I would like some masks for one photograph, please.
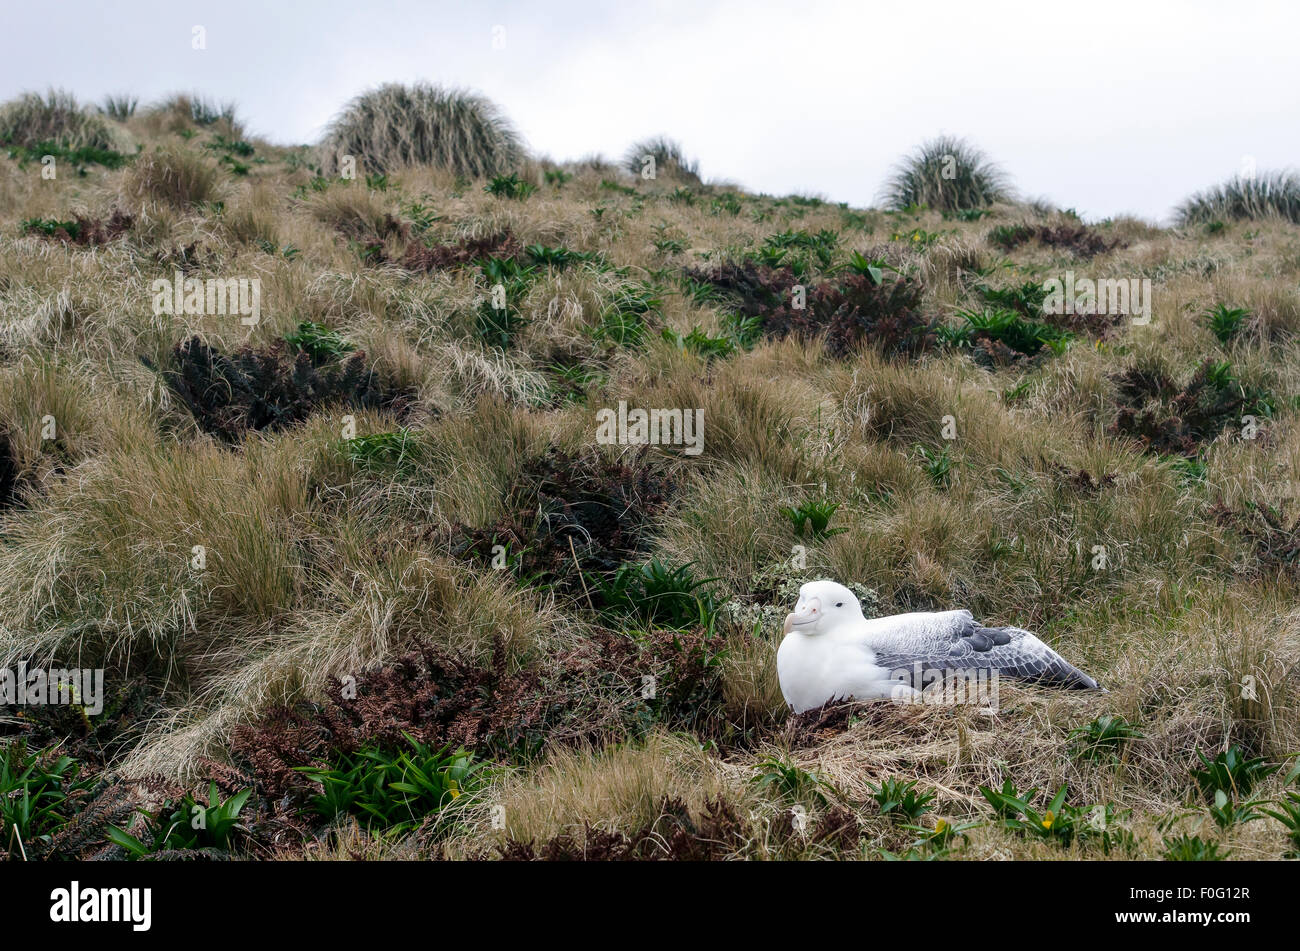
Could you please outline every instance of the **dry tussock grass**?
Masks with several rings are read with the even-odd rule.
[[[417,641],[432,641],[483,664],[496,637],[521,669],[614,623],[576,596],[538,589],[445,549],[456,527],[495,525],[528,460],[554,449],[617,455],[621,448],[594,446],[594,410],[618,404],[704,410],[704,454],[655,453],[678,492],[654,523],[647,552],[714,579],[720,597],[749,594],[804,546],[806,571],[872,586],[886,611],[965,606],[999,622],[1033,626],[1111,691],[1090,697],[1003,686],[1000,710],[863,705],[851,727],[812,733],[783,723],[772,657],[779,631],[720,628],[719,720],[743,724],[740,741],[702,749],[700,738],[655,730],[639,744],[553,751],[499,779],[467,833],[444,844],[446,854],[492,854],[487,805],[504,804],[510,836],[541,841],[583,827],[630,832],[653,820],[665,796],[695,807],[722,795],[750,816],[744,855],[788,855],[775,829],[789,808],[750,783],[761,757],[774,753],[835,783],[863,825],[862,856],[906,846],[866,805],[869,784],[891,775],[918,779],[950,819],[988,818],[977,786],[1013,778],[1020,788],[1070,786],[1072,802],[1111,802],[1130,810],[1141,856],[1162,853],[1160,819],[1190,807],[1195,753],[1239,743],[1272,757],[1297,751],[1295,567],[1263,564],[1257,544],[1214,513],[1259,502],[1295,516],[1300,455],[1292,398],[1300,391],[1295,227],[1284,222],[1229,222],[1217,233],[1119,219],[1097,228],[1115,247],[1088,260],[1035,240],[1006,253],[988,239],[994,225],[1069,220],[1005,202],[977,221],[762,198],[673,176],[645,183],[608,164],[572,163],[558,186],[525,169],[540,189],[524,201],[495,197],[444,169],[394,169],[385,188],[333,180],[321,190],[298,152],[253,142],[260,162],[238,177],[205,146],[237,129],[195,124],[190,104],[174,103],[129,120],[146,147],[130,168],[92,171],[74,190],[49,189],[0,160],[0,432],[22,486],[21,502],[0,514],[0,661],[76,658],[150,681],[161,709],[119,769],[187,776],[272,703],[315,697],[336,677],[367,670]],[[693,294],[680,272],[754,253],[781,232],[835,231],[837,265],[853,250],[885,257],[923,282],[926,316],[952,322],[957,308],[982,305],[975,288],[994,261],[1009,256],[1017,283],[1064,272],[1153,279],[1153,322],[1100,341],[1080,336],[1065,353],[993,370],[952,349],[892,363],[866,350],[839,361],[816,340],[764,340],[713,358],[660,338],[663,328],[725,336],[733,304]],[[406,427],[424,451],[400,469],[366,470],[340,451],[344,410],[321,405],[301,425],[222,447],[204,434],[151,366],[167,366],[174,343],[196,333],[221,352],[273,345],[307,320],[339,333],[415,404],[351,412],[360,436]],[[1229,362],[1237,379],[1273,393],[1276,417],[1253,442],[1232,425],[1203,443],[1200,473],[1112,434],[1121,371],[1143,360],[1165,365],[1181,382],[1206,357]],[[521,243],[597,253],[603,260],[540,268],[511,303],[521,323],[504,348],[479,332],[490,281],[475,265],[410,272],[398,264],[408,247],[466,243],[508,231]],[[261,279],[263,322],[251,329],[226,316],[153,314],[149,284],[174,273]],[[129,234],[101,248],[79,248],[18,234],[22,219],[107,213],[118,206],[138,213]],[[1122,715],[1144,732],[1116,767],[1072,758],[1069,731],[1102,714]],[[635,347],[601,335],[622,295],[649,284],[660,299]],[[1077,856],[989,827],[970,833],[970,858]],[[821,496],[840,503],[827,539],[798,536],[781,508]],[[424,855],[413,841],[380,848],[346,825],[315,857]],[[1240,856],[1281,854],[1277,824],[1254,822],[1220,837]],[[1251,310],[1240,334],[1225,344],[1212,335],[1203,314],[1219,303]],[[1181,827],[1219,838],[1202,810]],[[208,552],[202,571],[189,566],[193,545]],[[943,453],[952,467],[940,474],[925,459]],[[41,436],[45,416],[55,417],[58,439]],[[1259,689],[1247,701],[1238,686],[1249,676]],[[1094,545],[1106,548],[1106,568],[1093,567]],[[377,241],[384,264],[358,252]]]

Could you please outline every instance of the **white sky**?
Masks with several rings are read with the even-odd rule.
[[[622,2],[414,2],[223,0],[218,2],[63,0],[55,4],[3,0],[0,43],[0,99],[56,85],[94,102],[108,92],[132,92],[146,102],[169,92],[194,90],[219,100],[235,100],[251,131],[283,143],[314,141],[331,115],[353,95],[379,82],[425,80],[480,89],[498,102],[536,150],[563,159],[598,151],[618,157],[634,139],[662,132],[680,140],[708,178],[728,179],[767,193],[811,192],[858,206],[872,203],[891,165],[924,138],[943,132],[967,137],[1005,167],[1023,195],[1044,197],[1094,218],[1126,212],[1162,220],[1185,195],[1235,174],[1249,155],[1261,170],[1300,165],[1300,3],[1151,0],[1079,2],[991,0],[857,0]],[[190,48],[194,25],[206,28],[206,50]],[[505,49],[493,49],[493,29],[504,26]]]

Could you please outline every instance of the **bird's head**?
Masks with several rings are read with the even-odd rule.
[[[824,633],[843,623],[864,619],[858,598],[845,586],[830,580],[808,582],[800,588],[799,598],[792,613],[785,620],[784,633],[795,631],[810,636]]]

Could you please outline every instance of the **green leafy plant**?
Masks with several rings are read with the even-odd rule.
[[[656,291],[647,285],[630,282],[621,286],[604,309],[601,322],[594,332],[596,339],[606,340],[617,346],[632,347],[638,345],[644,337],[647,317],[650,313],[657,311],[661,304],[661,300]]]
[[[979,790],[998,816],[1004,818],[1013,818],[1021,812],[1021,806],[1025,803],[1031,801],[1037,794],[1039,790],[1035,787],[1021,794],[1010,779],[1005,779],[1001,789],[995,790],[990,787],[980,786]]]
[[[902,856],[881,849],[882,858],[889,860],[935,860],[945,858],[967,839],[966,833],[984,824],[977,822],[954,823],[939,817],[932,828],[915,824],[907,824],[900,828],[916,833],[920,836]]]
[[[943,347],[955,349],[967,348],[971,345],[973,338],[971,326],[967,323],[956,324],[944,323],[936,326],[934,332],[938,344]]]
[[[404,427],[397,430],[354,437],[343,441],[343,448],[350,462],[357,467],[368,470],[389,469],[403,470],[423,457],[423,448],[413,433]]]
[[[584,401],[589,390],[607,377],[603,371],[583,364],[570,364],[552,363],[545,369],[556,378],[552,387],[554,401],[561,403],[576,403]]]
[[[788,252],[788,248],[764,246],[755,250],[747,258],[761,266],[774,269],[780,267],[784,264]]]
[[[950,485],[952,473],[957,461],[950,456],[949,446],[945,445],[939,450],[932,450],[919,443],[913,447],[920,458],[921,468],[925,471],[937,488],[945,488]]]
[[[525,292],[536,274],[535,266],[524,263],[514,257],[487,257],[478,262],[480,269],[485,280],[490,286],[501,285],[505,287],[508,296],[516,296]]]
[[[536,266],[521,263],[517,258],[486,258],[478,262],[484,277],[491,290],[488,297],[479,307],[476,332],[484,342],[506,349],[510,346],[515,336],[528,322],[514,304],[525,295],[536,273]]]
[[[92,781],[79,778],[81,765],[70,757],[45,750],[29,751],[24,740],[9,743],[0,753],[0,835],[10,858],[21,858],[25,849],[38,839],[45,841],[74,814],[77,799],[93,785]]]
[[[247,158],[254,155],[256,149],[251,144],[241,139],[230,139],[219,133],[213,135],[210,141],[205,144],[205,148]]]
[[[174,805],[168,800],[156,815],[144,811],[145,828],[140,837],[116,826],[109,826],[108,840],[124,849],[130,859],[146,859],[160,852],[203,850],[230,851],[232,834],[238,826],[240,815],[253,790],[245,789],[222,801],[216,782],[211,782],[206,806],[188,794]]]
[[[715,215],[727,214],[735,216],[740,214],[743,209],[743,205],[739,197],[735,193],[728,192],[714,197],[710,203],[710,212]]]
[[[1287,790],[1282,800],[1276,802],[1277,809],[1265,809],[1261,811],[1280,822],[1286,830],[1291,847],[1288,857],[1300,857],[1300,793],[1293,790]]]
[[[293,196],[298,199],[306,198],[309,193],[319,193],[327,191],[336,180],[325,177],[318,174],[313,176],[305,185],[298,186],[294,191]]]
[[[44,142],[31,146],[12,146],[6,151],[9,158],[18,160],[20,168],[25,168],[29,163],[42,161],[47,155],[76,168],[78,175],[86,175],[85,165],[97,164],[110,169],[120,168],[130,162],[130,157],[110,149],[102,149],[91,146],[66,147],[54,142]]]
[[[592,261],[596,256],[589,253],[575,251],[562,247],[550,247],[539,244],[533,244],[524,249],[532,264],[563,269],[577,262]]]
[[[814,233],[803,230],[789,230],[768,236],[758,253],[760,261],[770,267],[779,267],[783,262],[801,275],[806,271],[808,263],[804,256],[785,258],[786,253],[797,251],[809,256],[823,269],[830,269],[839,240],[838,233],[827,228]]]
[[[1203,768],[1193,769],[1192,775],[1201,791],[1211,803],[1215,800],[1215,791],[1223,791],[1232,799],[1237,800],[1248,795],[1256,784],[1280,769],[1280,764],[1271,764],[1261,757],[1249,758],[1234,744],[1211,759],[1198,750],[1197,755]]]
[[[939,232],[931,232],[921,228],[915,228],[908,231],[895,232],[891,234],[890,241],[902,241],[919,248],[926,248],[938,241],[943,235]]]
[[[985,302],[1000,308],[1016,310],[1030,319],[1043,315],[1047,291],[1043,284],[1032,280],[997,288],[981,283],[976,285],[975,289],[981,296]]]
[[[54,237],[60,232],[64,232],[75,242],[80,235],[81,228],[79,223],[74,220],[65,221],[56,219],[36,218],[24,219],[20,224],[20,232],[27,234],[38,234],[47,237]]]
[[[727,356],[737,348],[735,343],[730,337],[711,337],[696,325],[687,336],[673,328],[665,328],[660,332],[663,339],[675,345],[678,349],[695,353],[707,359]]]
[[[634,347],[643,340],[646,328],[644,316],[638,313],[610,307],[603,315],[601,322],[592,333],[597,339],[604,340],[621,347]]]
[[[1231,308],[1224,304],[1219,304],[1206,315],[1210,330],[1221,343],[1227,344],[1238,334],[1244,322],[1250,315],[1250,310],[1243,308]]]
[[[826,794],[831,788],[824,779],[775,756],[767,756],[754,766],[755,775],[750,779],[753,784],[773,793],[783,801],[796,803],[805,802],[826,805],[828,800]]]
[[[721,320],[736,349],[749,349],[761,338],[762,330],[761,318],[747,316],[737,313],[727,313]]]
[[[794,507],[784,507],[779,511],[788,518],[797,535],[802,537],[806,529],[811,529],[813,538],[826,538],[842,532],[847,529],[829,529],[829,522],[840,506],[839,503],[826,499],[815,499],[805,501]]]
[[[697,579],[692,571],[693,563],[687,563],[675,566],[654,559],[642,565],[623,564],[607,579],[596,579],[601,598],[609,608],[631,614],[647,623],[657,623],[672,627],[681,628],[697,624],[709,625],[717,610],[717,604],[709,586],[718,579]]]
[[[1045,347],[1057,352],[1071,340],[1073,335],[1066,331],[1041,322],[1030,320],[1013,310],[1002,308],[994,308],[981,311],[959,310],[956,315],[965,321],[969,328],[967,339],[974,341],[982,337],[988,337],[1026,356],[1033,356]]]
[[[509,347],[518,333],[527,325],[528,321],[519,312],[508,305],[500,308],[494,307],[490,301],[484,303],[479,309],[476,329],[479,337],[485,342],[505,349]]]
[[[1296,757],[1295,761],[1290,769],[1284,778],[1284,783],[1288,785],[1300,784],[1300,755],[1296,754],[1291,754],[1291,756]]]
[[[414,236],[420,237],[426,234],[441,217],[422,201],[410,201],[401,204],[401,211],[411,222],[411,231]]]
[[[933,792],[918,793],[915,788],[918,781],[906,781],[890,778],[881,781],[879,785],[872,787],[872,798],[876,803],[882,816],[905,819],[914,825],[928,811],[937,794]]]
[[[981,785],[980,791],[1001,818],[1002,825],[1007,829],[1068,845],[1073,841],[1080,818],[1080,811],[1066,802],[1067,787],[1062,786],[1041,812],[1029,804],[1036,790],[1022,796],[1014,792],[1007,782],[1001,792]]]
[[[1230,854],[1230,850],[1222,849],[1218,843],[1204,840],[1197,836],[1183,834],[1173,837],[1164,837],[1162,841],[1164,849],[1163,856],[1166,861],[1193,861],[1197,862],[1225,860]]]
[[[485,192],[494,196],[522,201],[536,191],[536,186],[531,182],[520,180],[515,173],[494,176],[484,188]]]
[[[1130,852],[1136,847],[1132,833],[1120,822],[1128,813],[1119,811],[1110,803],[1077,808],[1066,800],[1066,787],[1062,786],[1042,810],[1031,805],[1037,794],[1037,788],[1020,794],[1010,780],[1005,780],[1001,790],[981,786],[980,790],[1004,828],[1028,836],[1052,841],[1065,848],[1075,842],[1100,846],[1106,855],[1115,850]]]
[[[325,820],[333,820],[342,815],[354,815],[365,827],[392,835],[402,835],[428,822],[430,831],[437,835],[450,829],[458,813],[486,783],[489,777],[485,764],[464,750],[434,749],[403,733],[407,748],[395,751],[368,746],[351,753],[341,753],[332,765],[300,768],[302,772],[321,783],[321,790],[309,803],[310,810]]]
[[[1119,810],[1111,803],[1093,805],[1087,809],[1081,809],[1076,812],[1077,820],[1074,824],[1075,838],[1083,844],[1098,846],[1106,856],[1118,851],[1130,855],[1137,849],[1137,841],[1131,830],[1122,825],[1129,815],[1130,810]]]
[[[355,351],[356,347],[350,343],[337,332],[323,325],[308,321],[301,321],[295,330],[285,335],[284,340],[292,347],[308,354],[317,363],[327,360],[337,359],[348,353]]]
[[[1072,758],[1115,763],[1120,761],[1122,751],[1129,741],[1142,738],[1143,734],[1122,717],[1107,714],[1099,716],[1084,726],[1070,730],[1069,739],[1076,741],[1071,753]]]
[[[868,276],[877,285],[883,284],[885,270],[896,271],[897,269],[887,264],[883,258],[869,259],[856,250],[854,250],[847,264],[848,269],[858,274]]]
[[[1201,484],[1205,482],[1208,474],[1208,464],[1202,459],[1198,458],[1176,457],[1171,460],[1171,466],[1178,475],[1182,483],[1188,485]]]
[[[1239,803],[1235,802],[1223,789],[1216,789],[1209,810],[1211,817],[1220,828],[1225,830],[1234,826],[1261,819],[1262,815],[1256,810],[1259,806],[1264,805],[1266,801],[1256,800]]]

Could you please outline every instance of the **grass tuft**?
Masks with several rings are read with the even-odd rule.
[[[1300,175],[1290,171],[1277,171],[1249,177],[1238,176],[1191,196],[1176,209],[1176,217],[1181,226],[1211,223],[1226,220],[1242,220],[1253,221],[1277,218],[1294,223],[1300,223]]]
[[[355,97],[331,122],[322,141],[322,164],[328,172],[338,168],[342,156],[354,156],[360,172],[389,174],[411,166],[432,166],[472,180],[510,174],[526,157],[521,137],[496,105],[483,96],[468,91],[418,83],[412,85],[386,84]]]
[[[662,135],[637,141],[629,147],[624,155],[623,166],[626,170],[639,178],[652,172],[654,177],[685,178],[696,183],[700,182],[698,162],[687,158],[679,142]]]
[[[35,93],[28,93],[0,107],[0,146],[17,146],[33,149],[44,143],[52,143],[70,149],[95,149],[108,151],[116,148],[117,141],[103,118],[92,110],[79,104],[71,94],[61,90],[50,90],[44,97]]]
[[[937,211],[955,212],[961,209],[979,208],[1010,199],[1012,193],[1005,172],[988,160],[984,153],[964,140],[950,136],[941,136],[922,143],[914,153],[905,158],[897,165],[882,194],[883,201],[889,209],[900,210],[924,206]]]

